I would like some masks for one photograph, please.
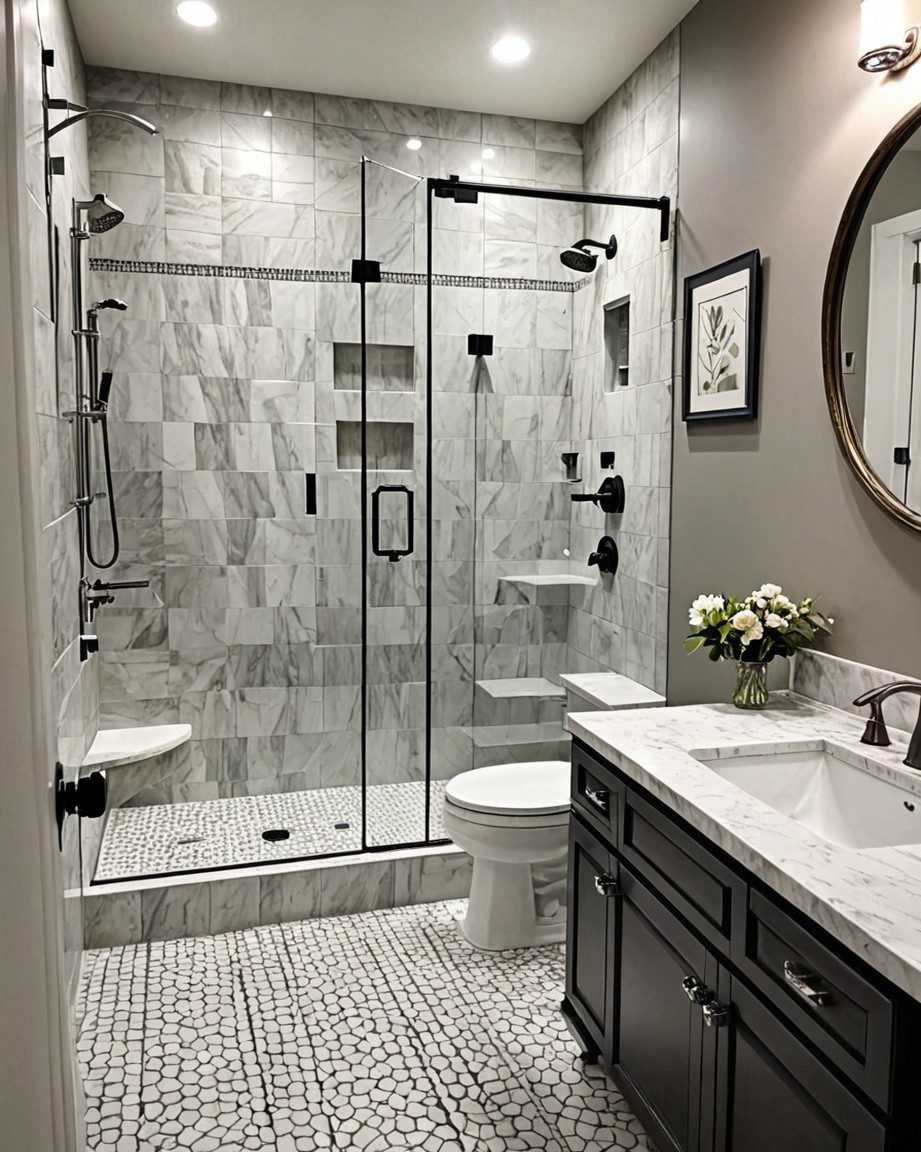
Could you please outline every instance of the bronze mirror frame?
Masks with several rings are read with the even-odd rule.
[[[860,175],[848,199],[834,240],[825,281],[822,309],[822,353],[826,398],[839,446],[848,464],[862,487],[884,512],[910,530],[921,534],[921,516],[897,499],[875,472],[866,455],[848,406],[844,385],[840,334],[846,279],[855,244],[872,197],[893,159],[921,126],[921,103],[900,120],[879,145]]]

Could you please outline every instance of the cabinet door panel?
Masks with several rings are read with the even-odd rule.
[[[569,855],[567,925],[567,997],[600,1050],[603,1048],[609,999],[608,955],[607,947],[609,916],[613,898],[603,894],[596,883],[596,878],[605,878],[611,874],[611,861],[606,846],[574,816],[571,825]]]
[[[715,974],[715,963],[701,943],[622,865],[618,874],[624,895],[618,901],[618,949],[615,977],[618,1019],[612,1054],[613,1067],[636,1094],[632,1100],[659,1148],[695,1152],[699,1148],[702,1093],[701,1063],[703,1034],[701,1006],[689,1000],[682,983],[688,976],[704,983]]]
[[[717,1077],[717,1152],[884,1152],[886,1131],[875,1119],[821,1063],[746,987],[726,974],[724,983],[730,994],[730,1024],[718,1030]]]

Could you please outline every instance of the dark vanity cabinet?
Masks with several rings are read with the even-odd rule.
[[[587,1060],[599,1060],[634,1109],[660,1152],[921,1152],[921,1011],[918,1004],[889,984],[594,753],[574,741],[568,892],[567,987],[562,1011]]]

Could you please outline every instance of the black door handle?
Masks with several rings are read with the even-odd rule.
[[[414,495],[412,490],[402,485],[379,485],[372,494],[372,552],[378,556],[386,556],[390,562],[397,562],[414,551]],[[407,535],[406,547],[402,549],[398,548],[382,548],[380,542],[380,495],[385,492],[403,492],[406,497]]]

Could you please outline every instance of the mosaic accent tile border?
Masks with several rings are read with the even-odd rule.
[[[324,283],[351,283],[350,272],[335,270],[236,266],[102,258],[97,257],[90,260],[91,271],[278,281]],[[435,274],[432,279],[436,286],[575,293],[585,281],[561,281],[516,277],[499,277]],[[385,272],[381,274],[382,282],[424,287],[428,278],[425,273]]]
[[[87,1148],[130,1150],[188,1148],[195,1152],[312,1152],[320,1148],[385,1149],[414,1148],[424,1152],[545,1148],[560,1152],[614,1152],[651,1149],[637,1118],[597,1066],[583,1064],[558,1011],[564,983],[564,952],[560,945],[489,954],[472,950],[456,932],[464,903],[450,902],[87,953],[77,1007],[77,1052],[86,1095]]]
[[[180,803],[119,808],[109,812],[92,884],[96,885],[140,878],[271,863],[344,853],[358,853],[361,849],[361,789],[358,785]],[[367,825],[370,846],[400,845],[424,839],[425,782],[414,782],[370,786],[367,791]],[[431,801],[432,839],[445,838],[441,817],[445,782],[433,781]],[[288,838],[275,841],[263,839],[264,832],[274,830],[288,831]]]

